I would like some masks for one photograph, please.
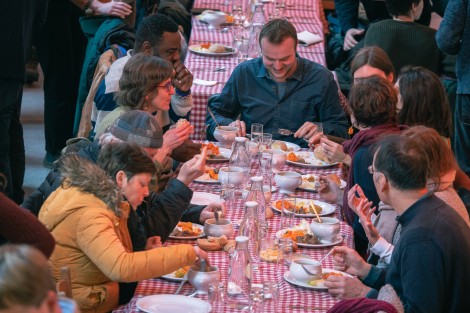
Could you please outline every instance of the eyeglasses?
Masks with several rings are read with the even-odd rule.
[[[173,87],[171,83],[171,82],[166,83],[168,84],[162,85],[157,85],[157,87],[161,88],[165,88],[167,92],[170,92]]]
[[[368,170],[370,174],[374,174],[375,172],[379,172],[377,171],[373,168],[373,165],[370,165],[368,168]]]

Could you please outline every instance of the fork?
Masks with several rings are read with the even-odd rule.
[[[291,130],[279,128],[277,131],[278,134],[285,136],[289,136],[294,134],[294,132],[290,131]],[[305,142],[309,142],[310,141],[306,138],[302,138]]]

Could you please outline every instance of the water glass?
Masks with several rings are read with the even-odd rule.
[[[273,154],[266,152],[262,152],[260,158],[260,169],[261,173],[272,173],[272,160]]]
[[[260,152],[264,152],[263,151],[271,148],[272,140],[272,134],[267,133],[263,133],[262,136],[259,137],[260,141],[260,146],[259,148]]]
[[[294,224],[295,210],[296,203],[296,199],[293,195],[283,193],[282,196],[281,218],[281,229],[291,228],[295,226]]]
[[[279,238],[278,249],[278,261],[277,259],[278,270],[283,268],[281,264],[286,264],[284,265],[289,266],[292,258],[293,250],[293,243],[291,238],[281,238],[280,240]]]
[[[266,238],[260,241],[260,246],[259,253],[260,261],[266,262],[270,262],[274,263],[277,262],[278,252],[278,239],[276,238]]]
[[[266,309],[266,311],[270,311],[277,312],[277,308],[279,296],[279,285],[274,281],[265,281],[263,284],[264,298],[265,300],[264,305]],[[271,307],[272,309],[270,310],[267,308]]]
[[[260,136],[262,136],[263,132],[263,124],[257,123],[253,123],[251,126],[251,139],[252,141],[256,141],[257,140],[256,138]]]
[[[257,312],[261,313],[264,312],[264,290],[262,286],[254,286],[252,285],[250,294],[251,302],[251,312]]]
[[[220,193],[220,197],[221,201],[223,200],[227,212],[233,208],[234,207],[235,197],[235,187],[233,184],[229,183],[224,183],[226,184],[222,184],[222,188]]]
[[[225,287],[223,283],[221,282],[215,282],[209,286],[208,293],[208,299],[211,305],[214,312],[222,312],[225,306]]]

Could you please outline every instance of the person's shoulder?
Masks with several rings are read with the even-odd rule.
[[[298,59],[299,65],[302,69],[304,73],[308,73],[313,76],[315,76],[320,75],[325,77],[323,78],[333,79],[333,75],[330,70],[329,70],[324,66],[311,60],[305,58],[299,57]]]

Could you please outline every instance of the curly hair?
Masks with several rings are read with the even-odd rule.
[[[298,38],[297,37],[297,33],[295,27],[291,23],[284,19],[273,19],[264,25],[259,35],[259,44],[261,44],[261,39],[266,38],[270,43],[277,44],[282,43],[285,39],[290,37],[294,39],[295,47],[296,50]]]
[[[398,100],[397,92],[393,84],[384,78],[375,75],[371,77],[357,79],[352,86],[349,96],[349,103],[351,111],[358,124],[363,127],[367,127],[391,123],[397,124],[396,104]]]
[[[136,32],[136,37],[134,45],[134,52],[141,52],[144,42],[148,42],[152,47],[154,51],[157,51],[161,41],[164,32],[170,32],[174,33],[179,31],[178,26],[171,18],[166,16],[162,14],[156,14],[150,15],[144,18],[141,23],[140,23]]]
[[[359,50],[351,62],[351,73],[354,77],[354,73],[360,68],[366,65],[380,70],[384,72],[384,74],[388,77],[391,73],[394,77],[394,69],[393,64],[387,54],[384,50],[377,46],[368,46]]]
[[[452,126],[451,111],[445,91],[444,87],[438,76],[431,71],[425,68],[417,66],[404,66],[401,70],[397,80],[399,91],[403,105],[403,107],[398,114],[399,123],[410,126],[419,125],[423,125],[435,129],[440,135],[448,138],[451,136]]]
[[[132,109],[142,109],[146,101],[145,97],[151,93],[153,99],[158,93],[157,86],[164,81],[172,77],[173,71],[173,65],[168,61],[157,57],[140,53],[131,57],[124,67],[122,75],[119,81],[119,91],[116,92],[115,99],[118,105],[131,108]]]

